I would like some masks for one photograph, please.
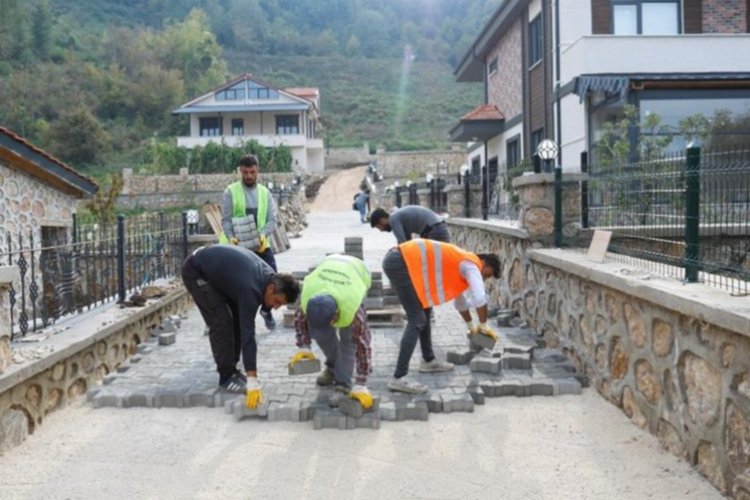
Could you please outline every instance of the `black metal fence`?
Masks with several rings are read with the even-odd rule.
[[[692,282],[700,281],[740,294],[750,293],[750,148],[703,150],[696,147],[681,153],[662,156],[657,159],[624,165],[592,166],[583,206],[585,211],[583,218],[584,225],[596,229],[605,229],[613,232],[609,250],[612,254],[641,260],[641,264],[659,273]]]
[[[48,326],[61,317],[81,313],[102,304],[113,301],[124,302],[128,295],[159,279],[178,275],[181,263],[187,254],[187,220],[185,214],[149,214],[128,218],[119,216],[116,222],[107,224],[73,219],[71,228],[42,228],[40,241],[34,238],[34,233],[6,234],[6,240],[0,251],[0,265],[17,265],[20,272],[20,281],[10,288],[11,338]]]

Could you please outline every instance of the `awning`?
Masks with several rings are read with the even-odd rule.
[[[625,99],[629,90],[630,80],[627,76],[616,75],[583,75],[576,78],[574,93],[579,96],[579,101],[583,102],[589,92],[594,92],[601,91],[611,94],[619,93],[621,99]]]
[[[452,142],[482,141],[487,141],[500,134],[504,131],[505,122],[505,118],[501,111],[494,105],[486,104],[478,107],[461,117],[460,122],[449,132]]]

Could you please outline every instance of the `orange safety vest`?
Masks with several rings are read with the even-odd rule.
[[[451,244],[427,239],[414,239],[399,245],[400,250],[408,271],[412,283],[423,308],[427,308],[447,302],[455,298],[469,288],[469,282],[459,273],[459,264],[465,260],[473,261],[481,271],[482,263],[478,256]]]

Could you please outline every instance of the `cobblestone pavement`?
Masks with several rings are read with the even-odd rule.
[[[183,318],[173,318],[175,334],[168,333],[172,326],[167,322],[162,346],[155,337],[140,346],[140,352],[104,380],[103,385],[89,390],[88,399],[96,407],[222,407],[236,418],[264,418],[269,420],[312,421],[314,428],[331,427],[345,429],[358,427],[379,428],[381,420],[427,420],[430,412],[473,412],[476,404],[483,404],[485,397],[575,394],[581,393],[581,379],[559,351],[539,348],[536,334],[522,325],[497,327],[502,347],[491,354],[470,359],[462,320],[450,303],[435,309],[433,339],[436,356],[458,363],[454,371],[442,374],[418,374],[419,348],[415,350],[409,374],[430,388],[426,395],[414,396],[390,392],[385,386],[392,376],[402,331],[401,327],[373,328],[373,372],[367,382],[378,403],[375,409],[360,416],[355,405],[352,417],[329,405],[333,390],[315,386],[315,375],[288,376],[287,361],[296,350],[293,328],[283,328],[282,309],[275,312],[278,326],[275,332],[267,331],[259,317],[257,325],[259,375],[265,396],[265,403],[256,410],[247,410],[243,397],[227,394],[217,388],[218,379],[200,314],[194,307]],[[344,237],[363,236],[364,259],[371,271],[380,271],[380,259],[395,241],[391,234],[384,234],[358,222],[356,213],[316,213],[308,216],[309,225],[301,239],[292,240],[292,249],[277,256],[279,271],[306,271],[328,253],[344,250]],[[322,359],[322,353],[314,346],[317,356]]]

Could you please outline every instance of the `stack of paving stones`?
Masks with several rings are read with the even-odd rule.
[[[89,390],[87,397],[94,407],[178,407],[202,407],[221,408],[238,421],[249,420],[308,422],[315,429],[378,429],[383,421],[427,420],[431,413],[473,413],[475,405],[484,404],[486,397],[580,394],[584,380],[560,351],[543,347],[539,336],[515,318],[497,327],[500,342],[493,352],[476,354],[469,352],[464,323],[451,304],[435,308],[436,323],[433,329],[433,344],[438,358],[455,361],[458,365],[451,373],[423,374],[418,372],[419,354],[412,358],[410,375],[429,386],[429,392],[423,395],[412,395],[390,392],[387,388],[398,352],[403,327],[384,327],[373,331],[373,371],[366,383],[376,401],[375,409],[364,412],[349,400],[332,407],[331,401],[342,397],[332,389],[316,387],[316,373],[295,376],[289,375],[288,360],[296,351],[293,328],[278,328],[272,333],[267,331],[259,318],[256,324],[259,372],[265,400],[259,408],[251,410],[245,406],[244,397],[226,393],[217,387],[218,378],[200,313],[194,307],[184,318],[171,318],[156,329],[153,337],[139,346],[139,353],[106,377],[102,385]],[[175,334],[175,342],[162,344],[160,336]],[[321,352],[314,346],[313,351],[321,358]]]

